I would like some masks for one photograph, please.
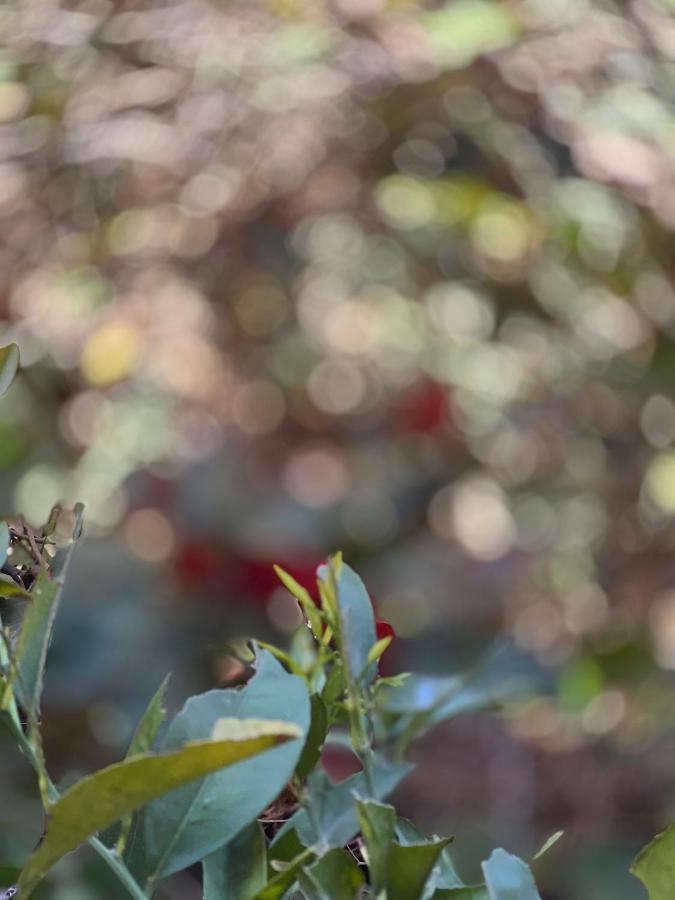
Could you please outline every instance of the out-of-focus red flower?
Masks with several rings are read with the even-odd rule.
[[[395,631],[392,625],[385,621],[377,619],[376,622],[376,631],[377,641],[390,636],[393,640],[396,636]]]
[[[225,547],[219,547],[206,539],[197,537],[185,540],[179,547],[174,560],[175,573],[182,587],[210,598],[264,607],[271,595],[281,584],[273,568],[274,559],[247,556]],[[316,559],[299,551],[291,558],[282,558],[281,567],[309,592],[316,602],[320,603],[316,586],[317,570]],[[396,636],[393,627],[386,621],[376,620],[376,639]],[[391,651],[389,646],[382,657]]]
[[[416,382],[408,387],[397,397],[393,407],[391,417],[394,428],[401,432],[423,433],[436,431],[449,421],[450,407],[448,388],[431,379],[425,379]]]
[[[181,544],[174,558],[174,571],[181,586],[214,599],[264,606],[273,592],[280,587],[280,583],[272,564],[278,560],[248,556],[226,547],[220,547],[204,538],[189,538]],[[284,559],[283,568],[315,598],[317,594],[315,579],[316,558],[297,553],[290,560]]]
[[[225,576],[225,571],[223,563],[223,555],[219,549],[204,540],[194,539],[188,539],[180,545],[174,558],[174,570],[178,579],[183,587],[190,588],[201,591],[216,588]]]
[[[279,564],[277,559],[264,559],[240,556],[233,560],[232,576],[239,589],[246,595],[253,595],[263,603],[277,589],[282,585],[272,566],[277,563],[303,587],[307,590],[314,599],[318,599],[316,584],[316,558],[309,559],[299,554],[290,560],[285,559]]]

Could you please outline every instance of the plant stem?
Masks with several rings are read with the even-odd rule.
[[[41,751],[37,752],[35,748],[24,733],[19,723],[11,715],[7,721],[18,745],[36,772],[45,792],[48,801],[52,804],[59,800],[59,792],[45,771]],[[123,860],[114,851],[107,847],[96,837],[92,835],[86,841],[115,874],[134,900],[148,900],[147,896],[130,873]]]
[[[97,838],[93,836],[86,841],[117,876],[119,880],[127,889],[131,897],[135,900],[147,900],[147,895],[138,884],[119,855],[113,850],[105,845]]]

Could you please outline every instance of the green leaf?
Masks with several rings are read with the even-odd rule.
[[[464,713],[498,707],[508,700],[531,692],[535,675],[531,658],[514,648],[508,641],[498,641],[486,654],[474,669],[466,673],[442,677],[411,675],[401,687],[383,689],[377,693],[378,709],[388,716],[396,716],[400,719],[393,727],[391,736],[396,737],[402,747],[424,731],[439,723]]]
[[[0,580],[0,597],[7,599],[12,599],[31,600],[31,594],[26,590],[22,588],[16,583],[8,581]]]
[[[250,760],[153,801],[142,813],[143,848],[131,847],[133,871],[142,871],[150,884],[200,860],[225,844],[254,819],[276,798],[292,776],[303,748],[302,738],[275,749],[259,759]],[[215,690],[189,699],[170,725],[163,742],[163,749],[170,750],[209,734],[218,718],[226,716],[281,719],[296,726],[303,738],[310,725],[310,701],[304,680],[288,673],[270,653],[260,650],[257,661],[257,671],[242,689]]]
[[[373,893],[377,896],[386,887],[389,855],[390,846],[394,838],[395,832],[396,814],[393,806],[356,797],[357,815],[361,833],[367,853],[370,878]]]
[[[439,871],[437,883],[437,888],[448,888],[463,887],[463,883],[456,870],[446,846],[442,852],[438,862]],[[421,843],[428,840],[412,822],[399,816],[396,821],[396,835],[399,841],[403,845]]]
[[[283,866],[282,870],[272,878],[268,882],[263,889],[256,894],[254,900],[281,900],[296,881],[299,870],[308,860],[314,858],[312,851],[308,849],[304,849],[291,861]]]
[[[167,675],[148,705],[135,731],[127,751],[127,758],[143,753],[147,753],[151,748],[160,727],[166,716],[166,709],[164,705],[166,693],[171,675]],[[124,817],[116,846],[119,856],[123,853],[132,823],[132,819],[129,815]]]
[[[54,621],[62,593],[66,572],[75,546],[81,532],[83,508],[79,503],[74,509],[61,511],[60,522],[68,527],[67,536],[55,534],[55,554],[51,562],[49,575],[44,567],[38,574],[31,592],[31,602],[27,604],[26,611],[21,624],[15,652],[18,675],[15,686],[19,702],[32,715],[37,716],[42,692],[44,669],[48,649],[51,639]]]
[[[76,848],[89,837],[156,797],[223,767],[232,765],[298,737],[299,730],[285,721],[229,720],[219,722],[216,739],[190,743],[175,751],[162,754],[137,756],[106,768],[80,781],[69,790],[49,809],[47,831],[41,844],[23,868],[19,884],[20,896],[27,898],[49,869],[62,857]]]
[[[547,853],[550,848],[557,843],[559,839],[564,835],[564,831],[560,830],[553,833],[544,843],[537,853],[532,858],[532,862],[538,859],[546,853]]]
[[[267,879],[266,841],[261,828],[257,821],[253,821],[223,847],[202,861],[203,873],[203,900],[251,900],[264,887]]]
[[[0,566],[5,564],[7,557],[7,553],[10,543],[10,535],[9,528],[6,522],[0,522]]]
[[[363,677],[368,681],[372,681],[376,674],[376,666],[368,661],[369,653],[376,641],[376,630],[372,603],[361,579],[348,565],[342,563],[336,576],[337,608],[338,620],[336,624],[338,631],[336,635],[338,645],[349,665],[349,674],[353,680]],[[325,585],[329,585],[337,567],[321,566],[318,573],[320,579]]]
[[[364,882],[364,875],[352,856],[342,848],[336,848],[329,851],[312,865],[304,868],[298,874],[298,880],[304,895],[312,900],[350,900],[357,897],[360,889]]]
[[[640,880],[648,890],[649,900],[672,900],[675,883],[675,826],[670,826],[658,835],[640,851],[630,868],[630,872]]]
[[[274,569],[277,575],[287,589],[295,598],[299,603],[310,627],[316,637],[320,638],[323,632],[323,622],[321,613],[312,599],[308,591],[303,587],[290,575],[277,565],[274,565]]]
[[[311,819],[306,809],[300,809],[288,820],[272,841],[271,850],[279,845],[288,833],[294,831],[304,846],[318,845],[325,851],[333,846],[341,847],[348,843],[358,832],[359,826],[353,794],[365,795],[367,790],[363,773],[358,773],[336,785],[332,784],[324,771],[316,771],[307,781],[308,796],[307,803],[312,805],[313,814]],[[376,763],[374,769],[375,790],[381,799],[387,796],[413,768],[411,764],[387,765]]]
[[[315,767],[320,758],[322,748],[326,738],[328,723],[326,706],[319,695],[313,694],[311,698],[311,723],[299,762],[296,767],[296,776],[301,779],[305,778]]]
[[[269,652],[293,674],[300,676],[304,676],[304,672],[302,668],[289,654],[273,645],[259,640],[257,642],[260,647]]]
[[[440,855],[450,839],[438,839],[433,841],[417,844],[402,845],[395,841],[390,846],[386,896],[388,900],[424,900],[432,896],[435,885],[433,875]]]
[[[155,694],[150,701],[139,723],[131,740],[127,753],[127,757],[148,752],[151,748],[160,727],[166,716],[165,700],[170,678],[170,673],[164,679]]]
[[[389,635],[378,640],[371,648],[368,654],[367,663],[369,664],[377,662],[392,642],[393,636]]]
[[[312,634],[310,629],[303,623],[295,632],[291,640],[289,651],[289,655],[300,669],[304,673],[308,673],[315,667],[318,655],[317,650],[317,643]]]
[[[335,705],[343,700],[346,689],[344,670],[339,660],[337,660],[328,675],[321,694],[322,698],[328,709],[330,719],[333,720],[334,716],[334,709]]]
[[[20,359],[19,349],[16,343],[12,343],[0,348],[0,397],[6,393],[10,386],[18,370]]]
[[[541,900],[530,868],[524,861],[502,849],[495,849],[489,859],[481,864],[487,887],[489,900]]]

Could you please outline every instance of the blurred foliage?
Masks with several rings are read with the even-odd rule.
[[[90,518],[88,558],[79,563],[54,648],[54,735],[68,772],[73,710],[80,710],[94,743],[124,742],[130,715],[173,663],[187,682],[231,677],[223,643],[263,615],[271,633],[295,628],[294,609],[269,572],[274,560],[305,584],[318,558],[340,545],[361,571],[400,637],[389,663],[447,676],[500,629],[552,671],[549,695],[526,703],[503,724],[446,733],[464,753],[436,759],[437,781],[474,783],[475,791],[418,784],[410,803],[424,802],[430,820],[475,816],[479,830],[504,828],[522,845],[561,826],[589,841],[575,858],[600,859],[635,848],[669,819],[673,804],[671,671],[675,668],[675,450],[675,287],[671,255],[675,202],[675,19],[667,0],[451,0],[244,0],[240,2],[99,0],[31,0],[0,10],[0,343],[18,342],[26,368],[0,408],[0,493],[4,508],[39,522],[55,500],[85,500]],[[476,785],[465,761],[497,741],[513,755],[509,787]],[[579,886],[563,896],[607,897],[579,861]],[[15,834],[2,836],[0,860],[15,861]],[[637,898],[640,887],[620,884],[611,896]]]

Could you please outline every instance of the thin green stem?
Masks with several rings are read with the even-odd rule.
[[[119,880],[125,887],[134,900],[148,900],[148,895],[143,891],[129,871],[122,858],[113,850],[105,845],[97,838],[93,836],[86,841],[92,848],[117,876]]]
[[[41,750],[37,751],[22,729],[20,723],[11,716],[5,720],[21,750],[37,774],[45,794],[44,799],[50,804],[56,803],[59,798],[59,792],[45,771]],[[148,900],[147,896],[133,877],[120,856],[101,842],[97,837],[91,836],[86,841],[114,873],[127,890],[134,900]]]

